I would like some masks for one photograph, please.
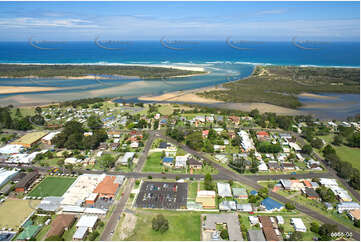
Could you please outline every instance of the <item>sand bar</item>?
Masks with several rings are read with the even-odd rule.
[[[36,87],[18,86],[0,86],[0,94],[4,94],[21,93],[36,92],[51,91],[56,90],[59,88],[51,87]]]
[[[339,98],[335,96],[327,96],[311,93],[302,93],[300,94],[299,95],[299,96],[304,97],[312,98],[316,99],[331,100],[335,100]]]

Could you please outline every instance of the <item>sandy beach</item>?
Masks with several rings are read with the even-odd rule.
[[[21,93],[35,92],[50,91],[56,90],[59,88],[51,87],[36,87],[18,86],[0,86],[0,94],[4,94]]]
[[[338,97],[332,96],[325,96],[312,93],[302,93],[298,95],[302,97],[307,97],[317,99],[330,100],[334,100],[338,99]]]

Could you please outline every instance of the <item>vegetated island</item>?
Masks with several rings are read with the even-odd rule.
[[[197,93],[200,97],[222,101],[229,103],[265,103],[294,109],[303,106],[298,99],[298,95],[305,93],[342,93],[359,94],[360,86],[360,68],[344,68],[322,67],[307,67],[285,66],[256,66],[254,72],[250,77],[240,80],[223,84],[221,90],[213,90]]]
[[[189,69],[185,67],[176,67],[172,66],[168,67],[164,67],[132,65],[82,65],[50,64],[0,64],[0,78],[53,78],[76,79],[81,79],[96,78],[98,74],[103,78],[120,76],[131,77],[138,77],[144,79],[164,78],[189,76],[205,74],[208,72]]]

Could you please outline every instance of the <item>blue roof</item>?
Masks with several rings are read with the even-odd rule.
[[[164,163],[172,163],[174,159],[175,158],[169,157],[164,157],[162,161]]]
[[[253,190],[249,192],[251,193],[249,194],[253,195],[257,195],[259,193],[255,190]]]
[[[280,203],[268,197],[262,201],[261,204],[268,210],[279,209],[283,207],[284,206]]]

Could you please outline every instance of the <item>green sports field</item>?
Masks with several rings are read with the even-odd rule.
[[[29,194],[28,196],[37,197],[58,196],[62,196],[65,192],[71,185],[76,179],[77,178],[61,177],[46,177],[43,181],[36,186]]]

